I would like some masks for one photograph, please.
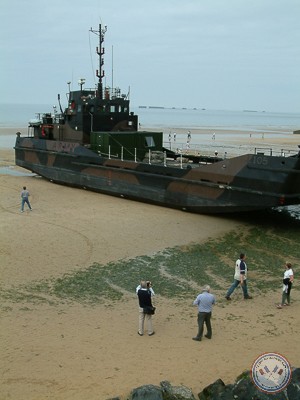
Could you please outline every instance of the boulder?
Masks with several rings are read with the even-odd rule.
[[[144,385],[140,387],[133,389],[130,395],[129,400],[163,400],[162,388],[154,385],[148,384],[150,385]]]
[[[195,398],[191,390],[185,386],[173,386],[167,381],[162,381],[160,384],[162,388],[163,392],[163,399],[166,400],[195,400]]]
[[[300,400],[300,368],[293,368],[291,381],[284,391],[274,394],[264,393],[255,386],[252,380],[250,371],[245,371],[240,375],[237,378],[234,384],[225,385],[221,379],[216,380],[216,381],[203,389],[198,395],[199,400],[276,400]],[[144,385],[135,389],[133,389],[128,400],[196,400],[191,390],[185,386],[172,386],[169,381],[161,381],[160,386],[150,385]],[[109,400],[120,400],[117,397]]]
[[[211,384],[204,388],[202,392],[198,394],[199,400],[207,400],[216,399],[223,393],[225,393],[226,389],[226,387],[224,383],[221,379],[217,379],[213,384]]]
[[[300,368],[293,370],[292,379],[286,390],[275,394],[265,393],[258,389],[253,383],[250,371],[246,371],[236,378],[235,384],[225,385],[223,381],[219,379],[212,384],[204,388],[202,392],[198,394],[199,400],[270,400],[268,399],[277,400],[300,400]]]
[[[299,400],[300,398],[300,368],[296,368],[292,370],[292,377],[291,381],[288,386],[286,392],[287,390],[287,396],[289,400]]]
[[[260,390],[254,385],[252,380],[250,371],[246,371],[237,378],[232,390],[233,398],[237,400],[265,400],[274,399],[274,394],[265,393]],[[286,397],[283,392],[279,392],[281,393],[276,393],[276,400],[286,400]]]

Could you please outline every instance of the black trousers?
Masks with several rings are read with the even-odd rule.
[[[198,315],[198,331],[197,338],[200,339],[201,339],[203,335],[204,323],[205,323],[207,330],[207,337],[210,338],[212,337],[211,318],[211,312],[207,313],[208,312],[199,312]]]

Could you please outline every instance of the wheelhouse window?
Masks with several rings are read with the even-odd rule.
[[[145,139],[145,146],[148,147],[155,147],[155,145],[154,138],[151,136],[146,136]]]
[[[110,105],[110,112],[113,113],[120,113],[121,111],[121,106],[119,105]]]

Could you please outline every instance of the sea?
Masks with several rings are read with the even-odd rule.
[[[173,108],[150,106],[136,106],[131,109],[135,114],[139,115],[139,121],[142,126],[164,129],[164,130],[178,128],[184,129],[213,128],[237,130],[266,130],[271,132],[280,129],[289,132],[295,130],[300,129],[300,113],[273,112],[249,110],[229,111],[231,110],[220,110],[179,108],[171,107]],[[8,104],[0,103],[0,128],[27,126],[29,120],[35,118],[37,113],[52,113],[55,105],[47,104]]]
[[[140,129],[160,129],[164,135],[164,145],[171,148],[175,146],[182,149],[186,145],[188,132],[192,131],[192,138],[189,144],[191,150],[201,144],[202,148],[212,146],[212,135],[214,135],[214,130],[223,131],[222,138],[234,135],[235,140],[246,133],[252,138],[261,137],[262,133],[269,139],[274,137],[287,138],[295,131],[300,130],[300,113],[275,112],[251,110],[217,110],[190,108],[162,107],[143,105],[130,108],[133,112],[139,116]],[[35,118],[37,113],[53,113],[53,104],[0,104],[0,128],[2,132],[0,136],[0,148],[13,148],[15,140],[15,134],[5,134],[5,128],[26,129],[30,120]],[[290,215],[300,220],[300,206],[289,208]],[[213,143],[214,148],[221,155],[224,145],[216,137]],[[197,129],[201,130],[201,135],[196,135]],[[174,143],[174,133],[176,137],[176,143]]]
[[[191,130],[193,134],[197,133],[197,129],[201,130],[201,138],[194,135],[191,142],[191,146],[202,145],[211,139],[214,129],[224,131],[223,138],[232,134],[227,131],[235,133],[234,137],[237,138],[246,133],[253,137],[258,136],[262,133],[270,138],[277,137],[279,133],[282,138],[292,135],[294,130],[300,130],[300,113],[273,112],[249,110],[221,110],[178,108],[172,107],[172,108],[152,106],[136,106],[131,109],[134,113],[138,115],[141,130],[150,128],[162,130],[164,134],[164,141],[166,146],[170,138],[176,136],[176,145],[180,147],[186,144],[188,131]],[[53,113],[55,105],[49,104],[8,104],[0,103],[0,128],[3,134],[4,128],[27,128],[29,120],[36,118],[36,113]],[[12,140],[8,138],[0,138],[0,147],[6,146],[10,147],[14,142],[14,136]]]

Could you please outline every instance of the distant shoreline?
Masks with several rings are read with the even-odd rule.
[[[161,105],[145,104],[134,106],[131,104],[131,111],[138,116],[140,125],[142,129],[146,128],[164,130],[164,132],[175,129],[202,130],[224,129],[234,131],[264,131],[269,132],[281,129],[287,132],[293,131],[300,128],[300,113],[277,112],[253,110],[215,110],[206,108],[168,107]],[[33,118],[38,114],[53,112],[53,105],[40,104],[19,104],[9,105],[0,103],[0,129],[19,129],[19,127],[27,131],[28,121]]]
[[[256,148],[271,148],[276,151],[287,150],[297,152],[300,144],[300,135],[294,134],[292,130],[287,130],[283,127],[279,127],[272,129],[266,129],[262,126],[257,126],[256,130],[252,129],[247,129],[250,127],[232,129],[218,126],[214,127],[188,128],[173,127],[173,128],[146,126],[141,125],[139,131],[159,131],[163,132],[163,143],[166,148],[185,150],[187,145],[187,132],[190,131],[191,135],[191,140],[188,148],[192,151],[200,151],[208,153],[218,151],[220,155],[226,152],[229,157],[238,153],[253,153]],[[15,127],[0,127],[0,149],[7,150],[13,150],[15,141],[16,133],[21,131],[21,136],[27,136],[28,132],[28,127],[17,126]],[[174,140],[174,134],[176,131],[176,140]]]
[[[195,127],[185,126],[187,127],[177,126],[167,127],[162,125],[156,124],[141,124],[139,130],[140,131],[161,131],[165,133],[174,132],[178,134],[186,134],[188,130],[195,134],[200,134],[213,132],[223,134],[221,133],[229,134],[227,133],[238,134],[248,134],[252,132],[261,133],[288,134],[293,134],[294,129],[289,126],[269,126],[267,127],[262,125],[244,126],[234,126],[232,127],[216,125],[214,126],[201,126]],[[28,130],[28,126],[17,125],[15,126],[9,125],[7,126],[0,126],[0,135],[10,135],[18,133],[16,132],[21,132],[22,135],[27,134]]]

